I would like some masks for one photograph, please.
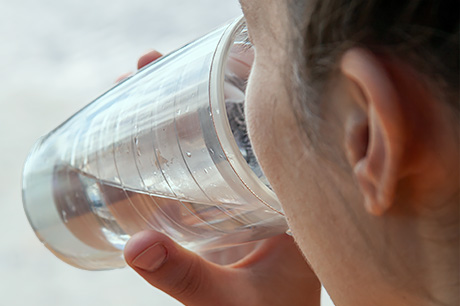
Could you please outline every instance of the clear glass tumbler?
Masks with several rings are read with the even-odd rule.
[[[122,250],[130,236],[144,229],[152,229],[165,233],[182,245],[197,252],[206,252],[283,233],[288,229],[280,205],[265,178],[252,151],[247,134],[244,116],[244,94],[254,54],[243,19],[239,19],[216,30],[149,65],[96,99],[36,143],[26,161],[23,176],[23,202],[29,221],[40,240],[60,259],[76,267],[91,270],[111,269],[125,266]]]

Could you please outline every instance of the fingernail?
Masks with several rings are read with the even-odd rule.
[[[167,250],[160,242],[151,246],[138,255],[132,262],[133,265],[138,268],[149,272],[153,272],[160,268],[162,264],[166,261],[167,254]]]

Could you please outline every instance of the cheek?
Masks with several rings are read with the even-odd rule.
[[[311,195],[311,190],[307,187],[314,185],[308,181],[311,177],[306,169],[310,169],[306,164],[310,161],[302,144],[305,140],[302,136],[290,104],[289,96],[284,88],[281,78],[277,81],[270,72],[262,69],[255,64],[252,69],[246,94],[246,117],[249,135],[255,153],[261,167],[281,202],[289,220],[302,220],[308,209],[305,205]],[[301,232],[298,225],[303,222],[297,222],[296,231]]]
[[[248,86],[246,98],[246,117],[249,136],[256,156],[262,169],[273,188],[278,195],[286,193],[291,193],[297,186],[293,183],[293,179],[298,178],[300,174],[300,169],[296,166],[303,151],[298,148],[300,143],[297,130],[299,130],[289,102],[289,97],[282,82],[284,82],[271,71],[264,70],[254,65],[251,74]]]
[[[264,165],[269,164],[273,158],[272,145],[274,141],[273,110],[273,94],[269,89],[273,87],[270,83],[270,79],[264,77],[264,73],[258,68],[257,64],[254,64],[249,80],[246,95],[246,104],[245,108],[248,131],[252,146],[260,164],[265,172],[266,170]]]

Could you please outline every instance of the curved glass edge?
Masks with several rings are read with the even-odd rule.
[[[54,204],[54,200],[50,196],[51,184],[44,187],[30,180],[31,173],[38,170],[30,167],[37,164],[35,153],[40,150],[43,143],[51,133],[47,135],[40,137],[33,146],[24,164],[22,174],[21,187],[23,207],[26,216],[33,231],[41,243],[54,255],[62,261],[77,268],[96,271],[122,268],[126,266],[121,250],[114,249],[110,251],[99,251],[85,244],[76,238],[67,228],[58,213]],[[71,245],[75,248],[80,248],[88,256],[73,256],[66,252],[64,247],[52,243],[57,240],[64,241],[67,246]],[[37,206],[32,199],[38,196],[47,198],[46,205]],[[45,181],[51,181],[50,177],[51,173],[39,169],[41,175],[45,177]],[[49,160],[41,160],[44,169]],[[93,254],[100,254],[97,258]],[[64,240],[61,236],[65,236]]]
[[[249,166],[242,155],[235,140],[230,126],[228,120],[222,120],[217,118],[224,115],[227,119],[227,113],[225,105],[224,90],[224,80],[225,66],[231,46],[234,42],[235,37],[245,26],[245,18],[242,16],[237,19],[228,27],[216,49],[211,69],[209,89],[211,114],[218,137],[224,152],[231,165],[235,173],[241,181],[251,193],[270,209],[284,216],[284,212],[276,194],[259,179]]]

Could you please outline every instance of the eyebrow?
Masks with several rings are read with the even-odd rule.
[[[240,3],[240,7],[242,10],[244,15],[244,12],[245,8],[249,7],[248,6],[247,2],[245,1],[247,0],[238,0],[239,5]]]

